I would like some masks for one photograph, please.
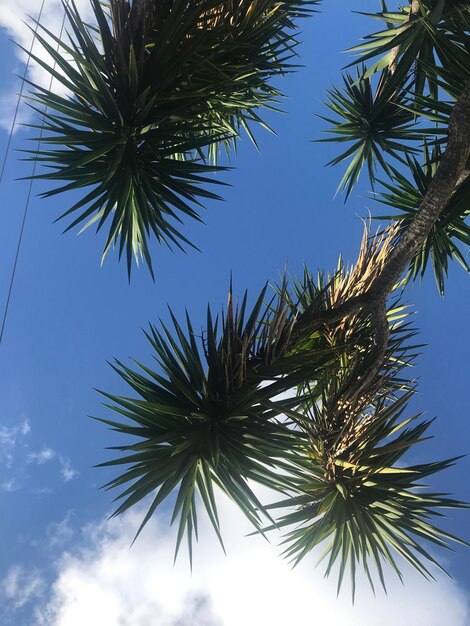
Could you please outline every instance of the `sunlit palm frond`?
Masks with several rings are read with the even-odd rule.
[[[405,416],[406,405],[415,392],[415,384],[408,374],[420,347],[414,343],[415,332],[408,319],[411,310],[397,301],[391,304],[386,314],[390,330],[381,361],[364,386],[357,375],[374,343],[374,326],[366,312],[353,313],[343,321],[326,325],[310,336],[318,348],[333,350],[336,356],[310,380],[306,379],[298,388],[301,401],[296,409],[296,425],[305,442],[291,472],[297,487],[288,497],[270,506],[272,510],[289,509],[268,530],[286,528],[284,555],[296,564],[318,546],[323,546],[322,560],[327,558],[326,576],[338,562],[338,591],[347,570],[350,574],[354,598],[356,570],[362,568],[374,587],[374,567],[384,588],[387,563],[402,577],[396,557],[402,557],[426,577],[433,577],[428,564],[439,566],[425,542],[444,547],[457,539],[435,525],[433,518],[440,517],[443,508],[463,508],[465,504],[441,494],[429,492],[423,482],[426,477],[447,468],[454,460],[406,465],[405,454],[424,438],[431,421],[420,420],[420,415]],[[366,229],[358,260],[352,267],[346,268],[341,260],[334,277],[313,277],[306,269],[301,280],[294,281],[290,306],[297,306],[299,318],[323,295],[325,306],[337,307],[350,297],[368,291],[385,262],[396,235],[396,227],[370,239]],[[310,346],[307,339],[298,345],[299,351]]]
[[[456,33],[463,34],[462,23],[455,19],[458,12],[457,7],[458,3],[447,3],[441,0],[434,2],[420,2],[419,12],[412,14],[410,5],[401,6],[399,11],[384,11],[373,14],[364,14],[383,23],[387,28],[364,37],[365,42],[347,50],[358,55],[357,59],[350,65],[363,64],[373,59],[379,58],[367,69],[366,76],[370,76],[379,71],[388,70],[387,80],[389,87],[393,90],[402,88],[404,84],[409,82],[411,92],[418,97],[428,92],[436,101],[438,97],[437,86],[433,72],[429,70],[440,64],[445,65],[450,47],[455,51],[463,45]]]
[[[449,542],[460,540],[434,525],[433,519],[442,517],[441,509],[465,507],[464,503],[429,491],[423,481],[427,476],[446,469],[455,459],[439,462],[405,465],[401,457],[423,439],[430,423],[415,416],[406,418],[402,415],[412,390],[399,396],[391,397],[385,391],[376,395],[368,406],[350,407],[343,414],[340,423],[333,427],[325,399],[310,406],[311,426],[310,443],[305,448],[301,459],[296,492],[288,499],[278,503],[272,508],[295,507],[294,511],[287,513],[277,520],[278,527],[291,527],[285,538],[285,556],[297,563],[319,545],[325,545],[320,561],[327,558],[326,575],[330,574],[338,561],[338,591],[341,586],[345,572],[349,570],[354,598],[356,569],[362,568],[374,588],[374,567],[384,588],[386,584],[384,568],[386,562],[402,577],[396,557],[401,557],[426,577],[433,577],[427,563],[442,568],[426,546],[427,542],[447,549]]]
[[[320,274],[316,277],[305,267],[301,279],[293,279],[289,295],[291,304],[300,325],[303,318],[312,314],[312,307],[318,311],[327,311],[337,309],[349,300],[367,292],[381,273],[393,246],[397,231],[397,227],[390,227],[372,236],[366,223],[358,256],[355,262],[348,267],[340,257],[335,273],[331,276]],[[368,319],[369,313],[360,310],[350,314],[343,319],[317,328],[312,336],[315,340],[317,348],[328,346],[337,350],[338,354],[344,349],[344,357],[347,363],[353,354],[359,355],[364,353],[373,340],[374,330]],[[387,313],[390,322],[405,318],[407,307],[399,304],[397,300],[389,309]],[[308,345],[308,334],[298,347]]]

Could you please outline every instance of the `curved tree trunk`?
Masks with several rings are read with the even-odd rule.
[[[406,230],[403,231],[381,273],[369,291],[372,300],[388,295],[419,248],[424,242],[441,214],[444,210],[455,191],[468,176],[470,152],[470,82],[468,82],[455,104],[450,118],[447,147],[445,152],[441,159],[435,175],[421,204],[419,211]]]
[[[386,299],[397,284],[417,251],[423,244],[454,193],[462,183],[470,174],[470,80],[457,100],[450,116],[447,147],[416,216],[399,236],[389,235],[398,239],[389,247],[390,253],[377,277],[372,281],[372,285],[364,293],[350,298],[339,306],[319,313],[307,310],[299,317],[292,330],[290,344],[292,348],[298,340],[310,334],[321,325],[334,323],[362,310],[368,313],[375,332],[373,344],[369,351],[351,374],[336,399],[347,396],[356,397],[367,385],[381,367],[389,335],[389,330],[386,315]]]

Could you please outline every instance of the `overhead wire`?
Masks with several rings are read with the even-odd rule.
[[[21,226],[13,265],[3,317],[0,332],[0,346],[3,339],[15,278],[26,223],[37,165],[37,158],[44,133],[45,118],[43,118],[36,149],[36,157],[34,161],[28,188]],[[9,148],[19,105],[21,99],[32,50],[37,33],[45,2],[45,0],[42,0],[40,12],[36,21],[36,27],[33,34],[33,39],[27,64],[23,78],[19,97],[15,113],[14,121],[9,142],[7,145],[7,156]],[[66,13],[65,10],[59,36],[60,41],[65,27]],[[49,85],[49,91],[51,91],[54,79],[52,74]],[[2,176],[6,160],[5,155],[2,171]],[[70,0],[66,0],[65,6],[68,6]],[[47,113],[47,105],[44,110],[44,114]],[[56,62],[52,66],[55,71]]]
[[[12,122],[5,150],[2,164],[0,172],[0,185],[2,181],[8,158],[13,135],[17,120],[20,105],[23,94],[27,74],[29,69],[32,52],[36,38],[37,33],[45,4],[45,0],[42,0],[42,2],[36,23],[33,33],[33,36],[21,82],[20,90],[18,95],[16,105]]]

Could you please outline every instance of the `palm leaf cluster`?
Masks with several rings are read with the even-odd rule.
[[[363,43],[348,50],[358,55],[356,60],[351,64],[364,64],[378,57],[376,61],[364,71],[364,77],[368,77],[380,71],[390,89],[406,92],[410,100],[415,102],[415,114],[419,116],[422,103],[426,101],[438,106],[442,97],[441,87],[454,101],[463,89],[470,72],[468,61],[470,50],[470,11],[466,2],[448,2],[438,0],[434,2],[420,2],[418,14],[411,14],[411,6],[402,6],[399,12],[386,11],[374,14],[363,14],[382,22],[387,28],[367,36]],[[390,65],[392,54],[394,59],[392,67]]]
[[[382,12],[367,15],[382,24],[383,29],[366,36],[363,42],[348,50],[357,56],[351,64],[358,67],[356,79],[347,72],[344,77],[344,88],[331,88],[326,104],[336,117],[324,118],[330,125],[328,131],[333,136],[321,140],[348,144],[347,149],[329,162],[330,166],[348,160],[348,165],[339,185],[348,198],[365,167],[372,185],[388,176],[385,193],[380,195],[379,200],[404,212],[400,223],[405,229],[415,214],[436,171],[447,140],[449,117],[455,101],[470,78],[470,11],[467,2],[424,1],[403,6],[398,11],[389,11],[383,2]],[[455,194],[424,245],[414,258],[410,271],[412,277],[422,275],[427,266],[427,260],[431,255],[439,291],[443,292],[449,259],[456,258],[466,268],[464,257],[455,240],[468,245],[468,228],[465,224],[468,186],[465,182]],[[420,153],[424,154],[422,162],[416,157]],[[429,156],[428,145],[435,146]]]
[[[125,251],[129,273],[133,257],[138,262],[141,256],[152,270],[148,240],[151,235],[160,243],[181,247],[191,245],[181,232],[181,222],[188,217],[200,220],[198,209],[204,199],[219,197],[204,187],[213,181],[214,165],[206,161],[214,158],[220,144],[232,147],[242,128],[251,136],[250,124],[263,123],[256,110],[271,107],[281,96],[271,79],[294,69],[295,20],[310,13],[315,0],[196,0],[192,2],[160,0],[110,0],[105,8],[99,0],[91,0],[96,23],[85,24],[73,1],[64,6],[70,29],[69,41],[62,41],[43,25],[37,38],[51,58],[53,67],[33,56],[69,93],[63,97],[37,86],[32,107],[47,106],[47,112],[43,115],[46,134],[37,153],[32,157],[49,168],[37,178],[60,181],[60,186],[44,193],[44,198],[70,190],[81,191],[81,197],[61,217],[73,217],[68,229],[80,225],[84,229],[95,223],[98,230],[107,224],[108,230],[103,256],[116,244],[120,255]]]
[[[117,447],[126,455],[102,465],[130,465],[130,469],[108,484],[108,489],[129,485],[117,498],[124,500],[114,514],[120,514],[152,492],[157,491],[139,532],[159,505],[175,488],[178,493],[171,522],[179,517],[177,549],[186,531],[191,555],[192,535],[197,532],[196,494],[197,492],[219,537],[219,524],[213,489],[215,484],[233,500],[256,527],[260,528],[260,515],[264,510],[247,481],[253,481],[284,491],[289,485],[286,470],[297,443],[293,434],[278,416],[296,407],[300,403],[293,389],[302,382],[306,371],[312,375],[332,358],[330,352],[309,350],[300,355],[286,355],[293,323],[286,298],[281,297],[264,304],[266,287],[259,296],[252,310],[248,312],[246,294],[239,307],[235,307],[230,294],[226,313],[214,319],[209,308],[206,331],[198,338],[187,315],[184,329],[171,313],[173,331],[162,324],[162,331],[152,325],[148,334],[159,367],[158,372],[138,363],[139,372],[118,362],[115,369],[140,397],[136,399],[108,395],[113,403],[110,407],[132,423],[102,420],[120,433],[139,438],[139,443]],[[290,396],[274,402],[270,399],[290,390]]]
[[[406,102],[406,94],[394,93],[383,83],[384,88],[375,90],[370,77],[362,77],[359,73],[356,79],[348,72],[344,76],[344,87],[327,90],[329,97],[325,105],[337,116],[333,118],[322,116],[331,125],[328,131],[332,136],[321,141],[350,144],[346,150],[330,161],[327,165],[336,165],[348,159],[349,163],[337,189],[344,191],[346,199],[355,186],[364,167],[366,167],[371,181],[375,180],[378,165],[386,172],[390,170],[384,155],[403,161],[403,154],[413,149],[408,142],[420,140],[423,136],[415,127],[413,114],[402,107]]]
[[[214,485],[237,504],[259,532],[295,525],[286,532],[287,554],[296,562],[328,538],[329,572],[340,554],[339,585],[349,562],[353,576],[357,565],[362,566],[372,581],[370,562],[375,563],[383,583],[382,561],[389,561],[398,572],[394,552],[409,560],[422,574],[430,574],[422,561],[434,559],[419,543],[424,538],[443,546],[452,538],[429,521],[443,506],[460,507],[461,503],[436,494],[422,493],[422,478],[447,467],[452,461],[403,467],[402,456],[421,440],[430,423],[401,417],[415,386],[402,371],[413,363],[417,348],[411,341],[415,333],[406,320],[409,311],[395,301],[386,314],[391,328],[381,363],[366,387],[353,384],[374,344],[375,328],[366,309],[334,323],[314,323],[315,319],[371,285],[389,254],[395,230],[370,239],[366,232],[357,264],[348,271],[341,262],[332,278],[307,273],[289,287],[287,278],[267,302],[265,287],[248,314],[246,294],[239,306],[234,305],[231,289],[226,312],[216,319],[208,309],[206,329],[197,336],[187,314],[184,329],[171,314],[173,328],[152,326],[147,336],[155,352],[158,371],[137,363],[139,372],[118,362],[115,369],[139,398],[105,394],[112,401],[106,406],[125,417],[125,421],[101,420],[123,435],[139,441],[116,447],[121,456],[102,465],[128,467],[106,487],[122,489],[117,515],[153,492],[153,500],[138,532],[167,497],[176,492],[172,521],[179,519],[177,550],[186,532],[191,554],[193,533],[197,535],[197,507],[202,503],[220,539]],[[281,494],[282,500],[267,507],[257,499],[254,483],[262,484]],[[270,517],[270,510],[289,507],[276,522]]]
[[[398,11],[384,11],[374,14],[362,13],[384,24],[384,29],[364,37],[364,42],[348,50],[358,56],[354,63],[362,64],[375,59],[365,74],[369,76],[377,72],[386,71],[389,84],[398,89],[405,88],[414,95],[419,96],[428,91],[434,99],[438,99],[437,87],[433,74],[433,68],[446,66],[450,63],[455,66],[461,59],[466,46],[468,34],[465,29],[463,15],[468,13],[468,7],[464,9],[463,4],[438,0],[434,2],[420,1],[418,12],[413,15],[411,4],[401,6]],[[393,65],[389,65],[393,54]]]
[[[332,89],[327,106],[335,112],[340,121],[328,119],[332,126],[330,132],[343,136],[343,141],[356,141],[348,152],[330,162],[334,164],[354,155],[340,186],[350,192],[357,181],[363,166],[367,163],[370,180],[374,183],[376,170],[371,165],[371,159],[364,159],[362,154],[372,139],[364,133],[366,129],[372,137],[380,131],[383,140],[379,142],[376,138],[374,159],[389,174],[387,163],[383,157],[397,155],[389,149],[389,141],[404,142],[399,146],[391,144],[395,151],[411,153],[414,147],[407,142],[422,141],[427,133],[435,130],[417,126],[416,122],[424,103],[440,105],[438,88],[446,85],[443,76],[453,77],[447,90],[456,98],[462,89],[469,71],[468,58],[470,39],[461,18],[455,19],[457,7],[449,8],[453,4],[440,1],[435,3],[421,3],[418,15],[410,15],[411,5],[403,6],[399,12],[384,11],[373,14],[363,14],[384,23],[384,29],[366,36],[363,43],[347,50],[358,57],[350,65],[358,65],[358,74],[355,80],[347,72],[344,90]],[[377,155],[379,151],[383,153],[382,159]],[[373,61],[371,66],[365,64]]]
[[[389,564],[402,579],[396,556],[403,558],[427,578],[433,576],[426,562],[441,568],[429,550],[422,546],[428,542],[447,549],[450,541],[460,541],[434,524],[433,520],[442,516],[441,510],[466,506],[461,502],[428,490],[422,479],[448,467],[455,460],[407,465],[401,459],[411,447],[423,440],[430,421],[419,421],[419,416],[406,417],[402,415],[412,391],[393,397],[388,389],[361,398],[359,405],[337,405],[337,411],[333,411],[327,394],[309,405],[310,437],[300,460],[295,493],[271,507],[276,508],[289,507],[290,511],[277,520],[277,527],[289,527],[283,542],[287,545],[284,554],[296,564],[317,546],[324,546],[320,561],[327,559],[325,575],[330,575],[336,562],[338,566],[338,592],[346,571],[350,573],[354,598],[356,570],[362,567],[374,589],[374,567],[385,589],[385,564]]]

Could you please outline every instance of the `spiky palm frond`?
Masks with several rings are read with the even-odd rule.
[[[329,98],[325,105],[338,117],[332,118],[321,116],[332,126],[326,131],[334,136],[317,141],[341,143],[346,142],[351,144],[345,151],[330,161],[327,165],[336,165],[351,157],[347,168],[339,184],[338,189],[344,191],[347,198],[357,182],[363,168],[367,168],[370,181],[374,183],[378,165],[387,173],[390,171],[386,156],[403,161],[403,155],[414,150],[410,142],[422,139],[422,133],[416,128],[413,114],[402,107],[408,98],[406,92],[392,92],[387,85],[385,72],[382,77],[381,86],[375,90],[369,77],[362,75],[358,72],[355,80],[348,72],[344,76],[344,86],[341,90],[335,87],[327,91]]]
[[[328,164],[334,165],[349,157],[353,157],[339,186],[348,196],[355,184],[363,167],[367,165],[372,185],[376,179],[375,170],[379,164],[387,175],[391,177],[393,170],[385,157],[392,156],[402,163],[416,150],[409,142],[422,142],[424,138],[446,135],[448,127],[448,116],[453,106],[442,102],[442,89],[455,100],[461,92],[469,76],[468,55],[470,48],[470,38],[465,26],[468,10],[455,3],[435,2],[420,2],[418,11],[413,12],[411,5],[402,7],[398,12],[384,10],[375,14],[363,14],[382,22],[387,27],[364,38],[365,42],[348,50],[358,56],[348,67],[357,64],[360,68],[356,82],[346,73],[346,89],[332,89],[327,106],[339,116],[340,120],[328,120],[332,125],[330,132],[336,135],[330,141],[351,141],[350,148]],[[436,121],[437,127],[426,128],[420,124],[421,118]],[[374,75],[378,76],[378,83],[374,91],[372,86]],[[373,61],[367,68],[364,63]]]
[[[48,113],[43,114],[45,135],[35,159],[49,168],[37,178],[61,181],[61,186],[45,193],[44,197],[71,190],[89,189],[62,217],[76,216],[70,226],[110,225],[104,253],[118,243],[120,255],[125,248],[129,272],[133,258],[143,258],[152,269],[148,240],[152,234],[160,243],[179,246],[192,245],[181,233],[179,223],[186,217],[200,219],[197,208],[203,199],[219,197],[204,186],[215,181],[209,176],[216,168],[204,160],[215,155],[220,142],[230,147],[243,127],[251,136],[250,123],[261,122],[256,109],[273,106],[281,94],[272,84],[273,77],[291,71],[295,45],[295,20],[310,13],[316,0],[242,0],[178,2],[139,0],[110,0],[108,13],[98,0],[91,0],[95,21],[91,26],[84,23],[73,1],[64,7],[71,30],[69,41],[62,41],[43,25],[37,39],[52,58],[53,66],[32,55],[70,94],[62,97],[37,86],[32,107],[47,106]]]
[[[155,353],[158,366],[157,372],[137,362],[140,372],[119,362],[113,367],[140,398],[136,399],[106,394],[111,402],[107,407],[127,418],[127,422],[99,419],[119,433],[141,439],[138,443],[115,447],[125,455],[107,462],[102,466],[130,465],[129,469],[105,486],[115,489],[130,484],[117,499],[124,499],[114,514],[120,514],[152,492],[157,492],[138,532],[142,529],[153,513],[173,490],[178,492],[172,520],[179,518],[177,550],[186,531],[191,555],[193,534],[196,530],[197,492],[219,537],[220,531],[213,491],[213,483],[234,500],[252,523],[260,528],[260,512],[265,511],[246,480],[252,480],[283,492],[291,486],[289,472],[292,459],[303,438],[296,425],[299,415],[296,409],[307,398],[295,391],[304,388],[310,398],[312,382],[321,378],[321,370],[337,359],[337,346],[323,340],[322,331],[300,339],[293,339],[292,333],[301,315],[306,313],[284,282],[274,297],[265,302],[267,286],[261,292],[249,313],[246,293],[239,306],[234,306],[231,288],[226,313],[215,319],[208,308],[206,330],[197,337],[188,315],[184,329],[170,311],[173,330],[162,324],[162,331],[152,325],[147,336]],[[366,273],[367,260],[375,259],[374,268],[380,268],[379,243],[372,252],[365,235],[357,269],[349,284],[359,283]],[[308,313],[322,311],[329,296],[328,284],[309,298]]]
[[[114,514],[120,514],[152,492],[156,494],[138,532],[142,529],[156,509],[175,488],[177,495],[172,521],[179,517],[177,551],[184,533],[188,536],[190,555],[193,535],[197,530],[196,502],[198,494],[219,537],[219,524],[213,490],[214,483],[233,500],[256,527],[260,529],[260,514],[265,511],[247,481],[251,480],[285,492],[289,485],[288,468],[299,438],[278,415],[290,413],[301,401],[292,390],[308,375],[312,376],[331,359],[331,352],[318,350],[290,356],[287,352],[293,322],[285,296],[264,304],[265,287],[248,315],[246,294],[240,306],[235,308],[230,295],[226,314],[215,320],[208,309],[206,332],[198,340],[187,315],[186,328],[181,327],[172,314],[173,331],[163,325],[161,332],[152,326],[147,336],[154,350],[159,368],[155,371],[137,362],[140,372],[119,363],[114,368],[141,398],[135,399],[105,394],[113,403],[108,407],[124,416],[129,422],[102,421],[120,433],[141,439],[139,443],[116,447],[126,455],[101,465],[130,465],[129,469],[108,484],[109,489],[131,484],[117,497],[124,500]],[[281,393],[290,392],[282,399],[275,398]]]
[[[456,259],[468,273],[470,269],[463,252],[459,247],[459,243],[468,248],[470,244],[470,228],[466,222],[470,212],[470,180],[468,177],[456,190],[445,209],[439,216],[430,233],[410,264],[408,279],[424,275],[430,259],[440,294],[444,293],[449,261]],[[408,171],[404,173],[394,169],[389,181],[379,181],[384,189],[374,197],[379,202],[401,212],[381,217],[398,221],[404,230],[416,215],[438,167],[441,154],[441,150],[437,144],[433,149],[425,148],[423,166],[413,157],[408,157]]]
[[[341,428],[333,429],[326,407],[319,402],[310,407],[311,425],[310,444],[303,450],[296,492],[287,499],[275,504],[273,508],[295,506],[296,510],[282,516],[277,522],[278,527],[296,527],[288,531],[283,543],[288,544],[284,554],[296,564],[316,547],[326,542],[320,561],[328,557],[326,575],[330,574],[335,563],[339,560],[338,592],[341,586],[345,571],[350,570],[354,598],[356,569],[363,568],[372,586],[374,581],[371,565],[376,568],[380,581],[385,589],[384,563],[388,563],[402,578],[395,556],[401,556],[426,577],[433,577],[425,562],[441,567],[422,543],[426,541],[447,549],[449,542],[458,539],[434,525],[433,518],[442,516],[441,509],[465,507],[464,503],[427,490],[422,481],[426,477],[447,468],[454,460],[405,466],[401,458],[413,446],[423,440],[430,421],[417,422],[419,415],[404,419],[401,414],[412,391],[394,398],[382,391],[369,406],[352,407],[342,415]]]
[[[392,90],[403,88],[404,84],[409,83],[409,91],[416,96],[421,96],[428,92],[434,100],[438,100],[438,89],[432,69],[437,66],[445,66],[456,54],[458,58],[465,47],[464,39],[469,36],[465,31],[465,17],[468,12],[468,7],[464,8],[458,3],[437,0],[436,2],[420,2],[419,12],[412,14],[410,5],[402,6],[399,11],[384,11],[374,14],[362,13],[367,16],[380,21],[386,26],[385,30],[379,31],[365,37],[365,42],[347,50],[358,55],[351,65],[362,64],[379,57],[367,70],[366,76],[370,76],[376,72],[388,70],[387,82]]]

